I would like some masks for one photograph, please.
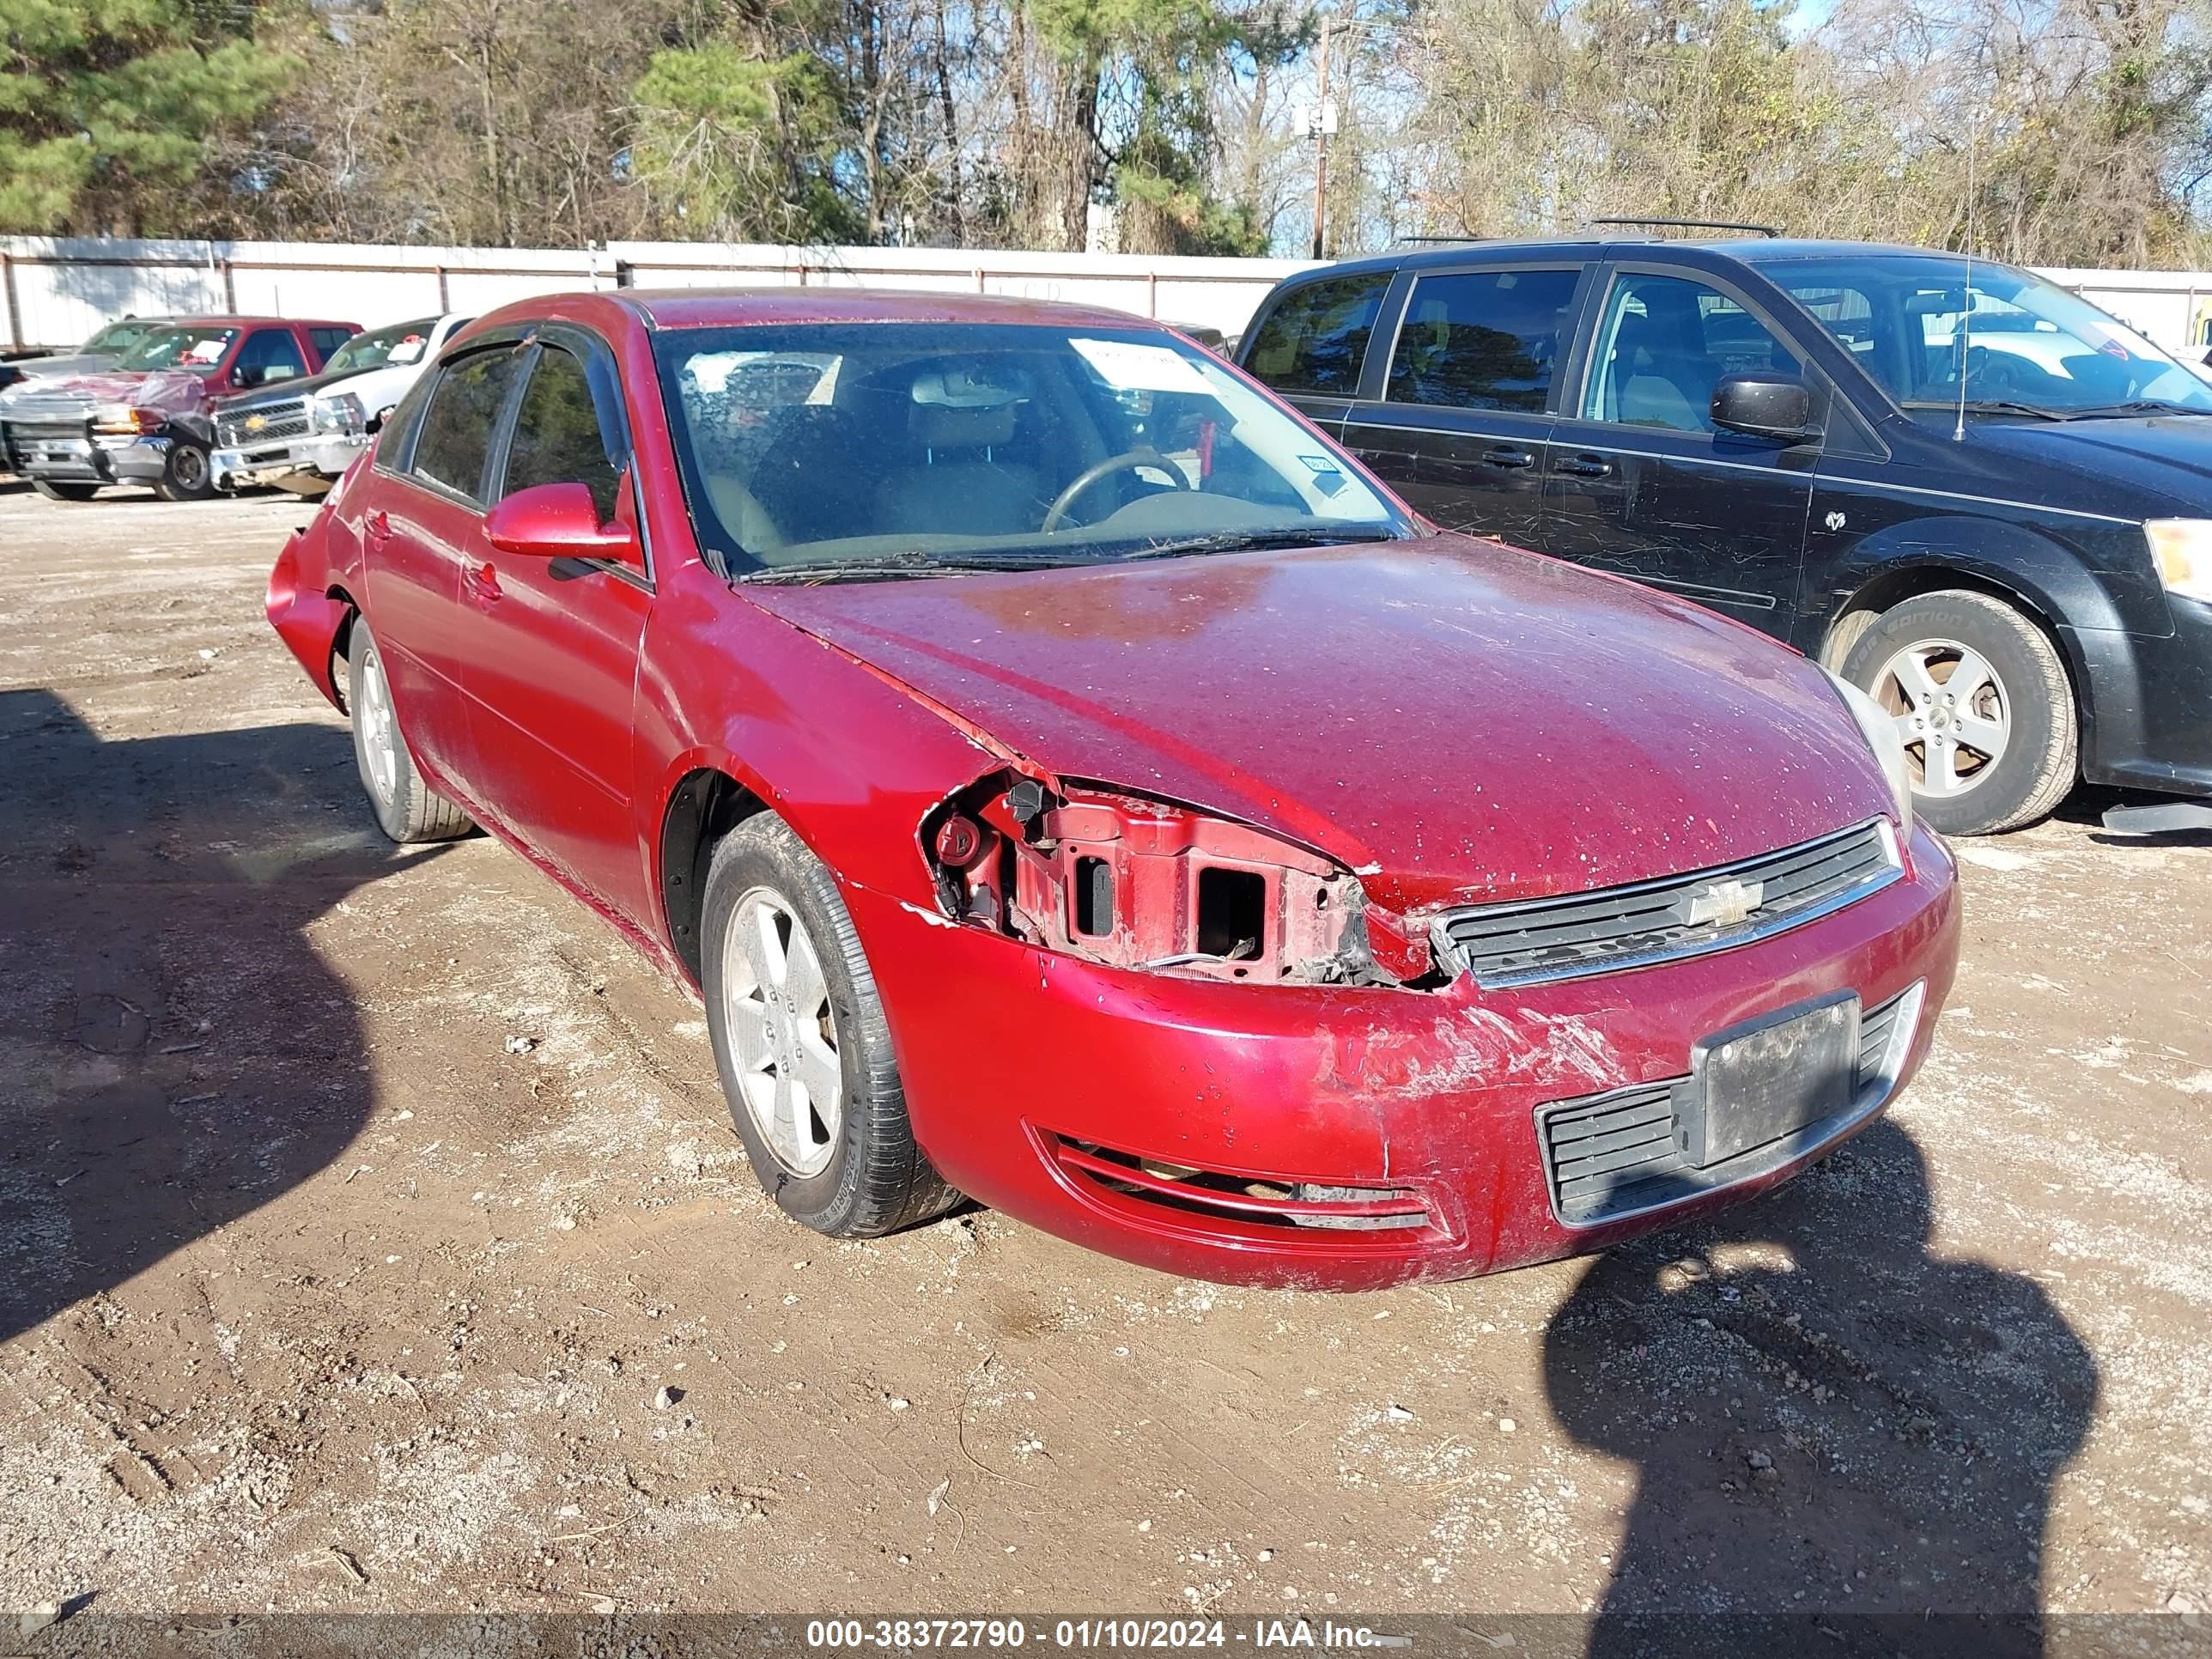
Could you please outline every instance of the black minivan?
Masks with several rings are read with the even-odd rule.
[[[1430,520],[1665,587],[1785,640],[1858,684],[1895,715],[1915,775],[1917,811],[1940,831],[1968,835],[2016,828],[2051,811],[2077,780],[2212,798],[2212,386],[2124,324],[2033,274],[1958,255],[1877,246],[1770,239],[1692,240],[1608,239],[1428,246],[1301,272],[1272,291],[1242,340],[1237,361],[1343,441]]]

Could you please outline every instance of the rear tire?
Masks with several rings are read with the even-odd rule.
[[[208,499],[216,493],[210,454],[206,447],[190,438],[173,439],[162,477],[155,487],[158,494],[166,501],[179,502]]]
[[[451,840],[468,834],[475,826],[465,811],[422,782],[401,734],[378,647],[365,622],[356,617],[349,635],[348,708],[351,716],[355,751],[363,787],[383,833],[394,842],[404,844]]]
[[[712,1044],[730,1112],[762,1186],[791,1218],[830,1237],[862,1237],[888,1233],[942,1215],[962,1200],[933,1169],[913,1139],[883,1006],[845,905],[828,870],[782,821],[763,812],[739,824],[714,848],[702,896],[702,975]]]
[[[93,499],[99,487],[96,483],[72,481],[57,481],[42,478],[33,478],[33,488],[41,495],[58,501],[84,502]]]
[[[1977,591],[1944,590],[1917,596],[1886,611],[1861,635],[1844,659],[1841,674],[1897,716],[1914,774],[1914,811],[1929,825],[1947,836],[1980,836],[2017,829],[2046,817],[2070,791],[2077,779],[2079,738],[2075,702],[2064,665],[2052,641],[2033,622],[2004,602]]]

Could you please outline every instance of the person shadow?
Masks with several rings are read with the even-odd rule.
[[[371,1106],[366,1045],[350,989],[307,936],[309,927],[362,885],[416,860],[383,841],[361,800],[350,744],[343,731],[313,722],[106,740],[49,690],[0,690],[0,1344],[106,1291],[283,1194],[332,1163],[360,1132]]]
[[[1576,1442],[1637,1466],[1638,1487],[1586,1650],[1592,1659],[1787,1650],[1827,1654],[2029,1656],[2042,1653],[2043,1548],[2054,1480],[2084,1440],[2099,1395],[2099,1370],[2089,1351],[2039,1286],[2025,1276],[1929,1253],[1933,1206],[1923,1154],[1900,1126],[1883,1119],[1796,1181],[1741,1208],[1597,1257],[1547,1330],[1542,1357],[1551,1409]]]

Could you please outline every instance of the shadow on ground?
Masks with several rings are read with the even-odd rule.
[[[331,1162],[360,1131],[370,1101],[364,1047],[351,994],[303,931],[353,890],[408,863],[368,823],[345,733],[328,725],[301,724],[157,738],[104,741],[50,691],[0,691],[0,1342],[127,1279],[272,1199]]]
[[[2099,1374],[2090,1353],[2037,1284],[2021,1274],[1929,1255],[1931,1201],[1923,1154],[1899,1126],[1883,1121],[1799,1182],[1709,1224],[1647,1240],[1595,1261],[1547,1333],[1545,1375],[1553,1412],[1578,1442],[1637,1465],[1639,1486],[1589,1652],[1596,1656],[1765,1650],[1793,1625],[1815,1652],[2033,1654],[2041,1652],[2042,1556],[2053,1480],[2083,1440],[2097,1401]],[[1876,1369],[1866,1354],[1909,1355]]]

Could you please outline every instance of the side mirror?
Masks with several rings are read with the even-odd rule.
[[[1750,436],[1791,443],[1817,439],[1821,432],[1810,423],[1810,391],[1802,378],[1768,371],[1751,371],[1729,374],[1720,380],[1711,399],[1710,416],[1715,427]]]
[[[484,522],[485,537],[494,547],[513,555],[547,558],[609,559],[635,564],[639,558],[636,538],[630,526],[618,523],[602,523],[588,486],[567,481],[529,487],[507,496],[491,509]]]

